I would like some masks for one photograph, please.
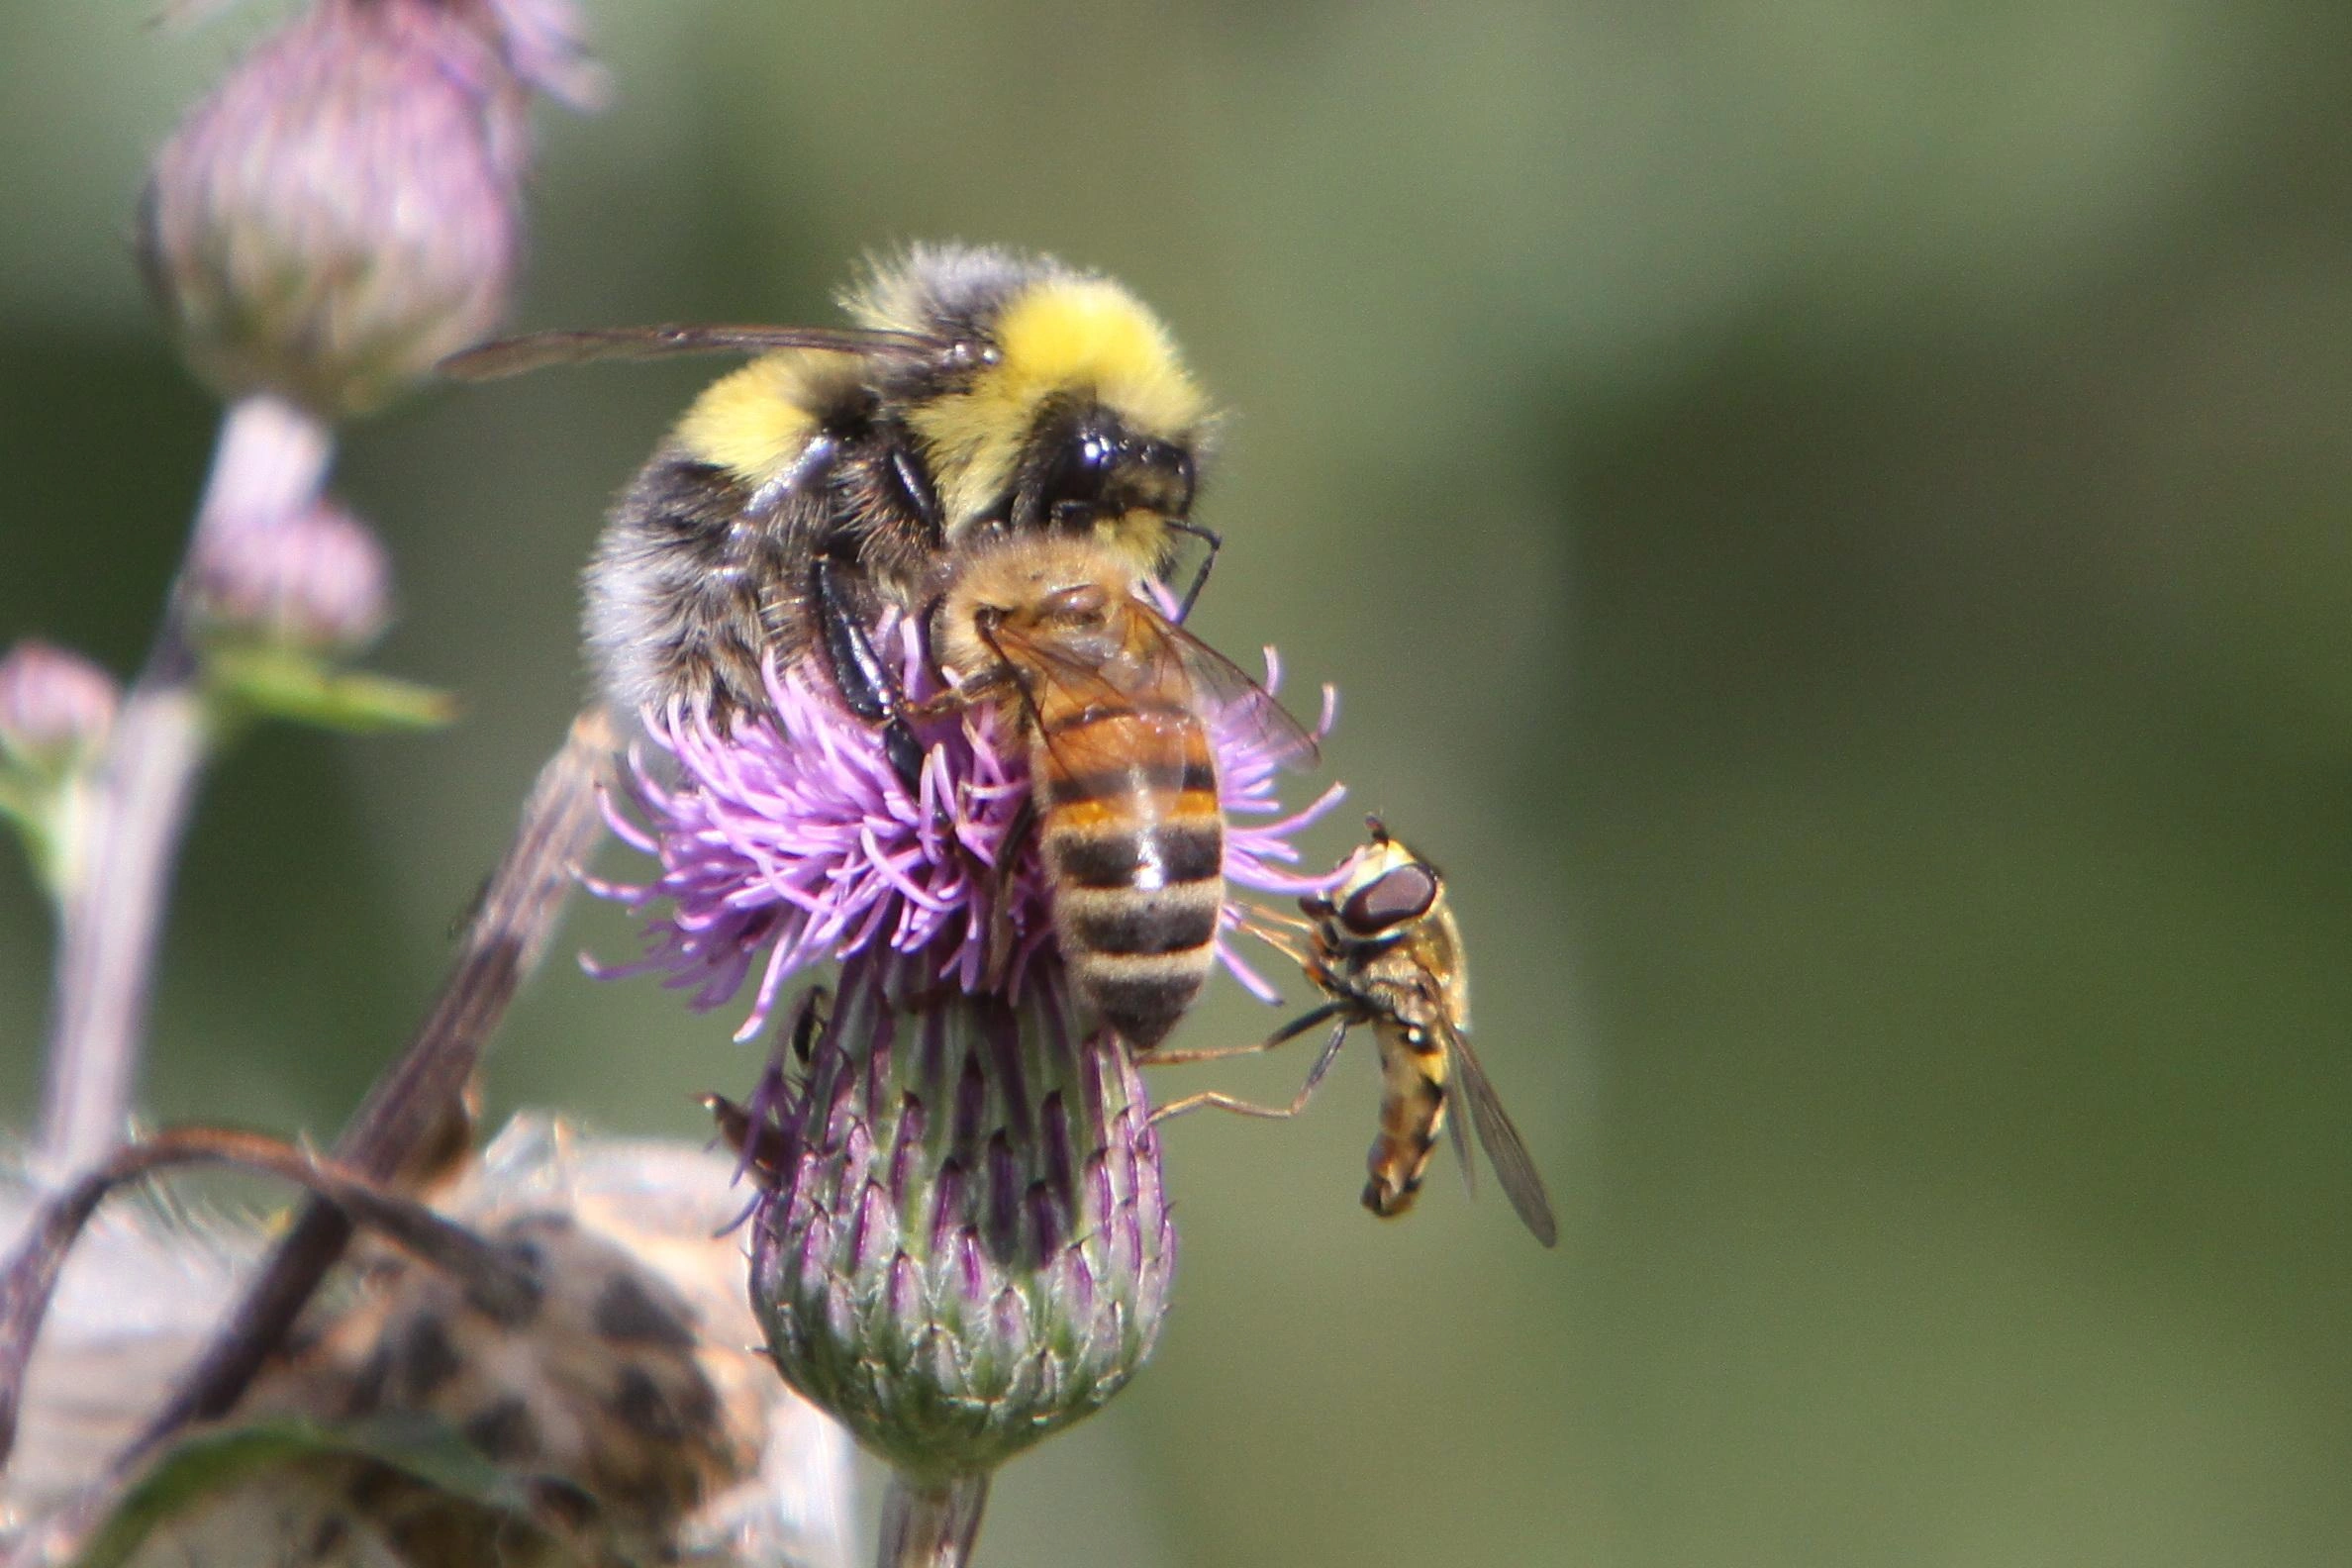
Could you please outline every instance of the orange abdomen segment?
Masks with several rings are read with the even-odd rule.
[[[1214,958],[1213,943],[1223,903],[1223,828],[1214,758],[1204,727],[1189,711],[1173,707],[1047,716],[1031,757],[1042,848],[1052,884],[1054,929],[1078,996],[1138,1050],[1158,1043],[1197,996]]]

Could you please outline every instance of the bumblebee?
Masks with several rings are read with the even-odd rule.
[[[1391,835],[1377,818],[1367,819],[1371,838],[1349,858],[1333,891],[1300,900],[1309,950],[1293,955],[1327,1000],[1263,1042],[1246,1046],[1160,1054],[1160,1063],[1195,1061],[1268,1050],[1329,1022],[1333,1029],[1296,1099],[1287,1108],[1265,1108],[1213,1092],[1186,1097],[1159,1110],[1156,1121],[1207,1105],[1259,1117],[1288,1118],[1303,1109],[1354,1028],[1369,1024],[1379,1047],[1383,1082],[1379,1128],[1369,1154],[1363,1205],[1378,1217],[1393,1218],[1411,1209],[1442,1128],[1450,1133],[1467,1180],[1473,1171],[1459,1117],[1450,1114],[1458,1093],[1515,1213],[1544,1246],[1555,1245],[1557,1228],[1543,1182],[1469,1042],[1469,992],[1464,945],[1438,868]]]
[[[870,629],[888,608],[916,614],[953,578],[956,551],[987,533],[1047,533],[1092,540],[1134,575],[1161,578],[1176,565],[1180,536],[1196,536],[1209,547],[1190,591],[1197,594],[1219,540],[1189,521],[1213,416],[1162,323],[1119,283],[1046,257],[988,247],[939,245],[876,264],[841,300],[850,328],[681,326],[537,334],[476,348],[445,362],[448,374],[477,380],[558,363],[740,351],[757,357],[705,390],[618,499],[586,574],[586,637],[604,692],[622,711],[704,715],[723,728],[765,708],[764,673],[821,649],[847,708],[885,731],[894,762],[911,778],[921,762],[892,667],[873,648]]]

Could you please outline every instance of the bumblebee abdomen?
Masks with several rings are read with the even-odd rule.
[[[586,625],[590,649],[605,693],[625,712],[663,711],[675,698],[720,720],[761,703],[761,657],[768,640],[762,602],[767,584],[793,576],[793,540],[778,530],[760,528],[746,517],[747,495],[733,475],[672,447],[657,453],[637,476],[614,509],[586,574]]]

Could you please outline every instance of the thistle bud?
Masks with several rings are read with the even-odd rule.
[[[530,84],[563,84],[579,67],[559,0],[322,0],[254,49],[183,122],[154,161],[139,218],[142,266],[193,371],[227,399],[273,392],[329,418],[369,410],[422,376],[444,354],[486,336],[504,309],[521,243],[520,182],[528,156],[526,110]]]
[[[1037,965],[1019,1000],[936,984],[930,957],[847,963],[839,1006],[814,1045],[805,1081],[772,1095],[765,1140],[776,1184],[754,1218],[751,1296],[772,1357],[787,1382],[911,1479],[941,1482],[979,1475],[1104,1405],[1150,1355],[1166,1308],[1176,1246],[1156,1141],[1135,1068],[1114,1035],[1081,1036],[1055,963]]]
[[[365,645],[381,633],[388,616],[391,571],[387,552],[370,528],[332,502],[322,500],[289,517],[271,521],[230,520],[200,537],[192,551],[186,582],[191,619],[202,632],[319,653],[347,653]]]
[[[113,723],[119,700],[119,685],[107,671],[76,652],[37,639],[25,639],[0,658],[0,753],[20,765],[45,773],[61,773],[102,747]]]

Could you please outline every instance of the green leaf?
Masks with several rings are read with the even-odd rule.
[[[456,707],[450,695],[423,685],[377,674],[342,670],[312,654],[287,648],[257,647],[216,647],[206,652],[206,668],[215,695],[246,713],[354,734],[437,728],[453,719]]]
[[[284,1465],[312,1458],[354,1458],[375,1461],[446,1497],[531,1522],[529,1495],[520,1481],[496,1467],[443,1422],[414,1413],[399,1413],[334,1425],[290,1418],[189,1436],[170,1448],[128,1490],[73,1562],[72,1568],[121,1568],[157,1527],[220,1493]]]
[[[60,851],[57,820],[59,792],[52,786],[43,786],[27,775],[15,774],[0,766],[0,825],[13,829],[23,841],[27,855],[45,889],[54,898],[62,895],[58,882],[58,858]]]

